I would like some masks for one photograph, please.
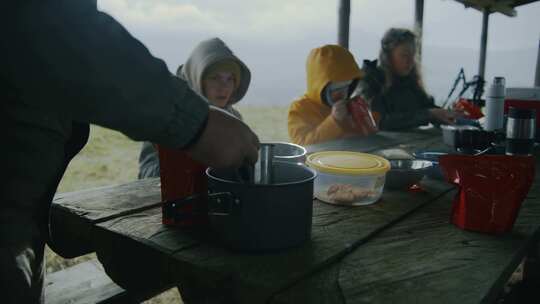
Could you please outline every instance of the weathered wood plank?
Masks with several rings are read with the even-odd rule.
[[[64,193],[60,193],[55,196],[53,203],[57,209],[66,210],[71,213],[77,214],[79,218],[82,218],[92,222],[117,214],[130,209],[137,208],[157,203],[161,201],[160,192],[159,178],[151,178],[120,185],[103,187],[73,192]]]
[[[120,216],[126,213],[131,213],[141,208],[150,208],[159,205],[160,195],[159,179],[146,179],[122,185],[98,188],[68,193],[61,193],[56,196],[51,209],[51,236],[50,247],[61,256],[69,258],[79,256],[94,251],[92,243],[87,236],[91,234],[91,228],[93,224]],[[329,149],[334,145],[349,145],[351,150],[370,151],[391,147],[397,145],[410,151],[436,145],[441,147],[439,130],[418,130],[411,133],[382,132],[378,135],[357,140],[336,141],[333,145],[331,142],[318,145],[319,148]],[[360,144],[369,146],[365,149],[356,147]]]
[[[228,292],[233,293],[236,302],[251,303],[264,301],[268,296],[334,261],[358,246],[375,233],[396,221],[419,206],[430,201],[451,189],[449,185],[437,182],[427,182],[425,186],[428,191],[421,193],[389,191],[384,194],[382,200],[375,205],[360,207],[337,207],[315,201],[312,240],[303,246],[280,252],[269,254],[248,254],[229,251],[207,235],[196,235],[179,230],[166,228],[161,225],[159,212],[151,210],[98,224],[94,241],[99,256],[108,255],[113,251],[120,256],[133,255],[133,245],[145,244],[136,254],[140,256],[140,250],[148,251],[148,272],[154,271],[153,276],[163,278],[169,276],[168,280],[180,281],[186,277],[187,272],[191,278],[206,276],[207,284],[219,287],[226,279]],[[108,273],[122,286],[144,286],[145,283],[132,281],[141,279],[112,272],[129,273],[128,269],[141,260],[135,259],[121,267],[115,264],[116,270]],[[116,258],[109,258],[110,263],[103,264],[112,264]],[[148,248],[153,248],[152,254]]]
[[[528,201],[522,215],[529,215],[535,218],[534,222],[518,223],[513,233],[502,237],[491,236],[467,232],[452,226],[448,223],[449,207],[445,210],[436,206],[428,206],[426,210],[433,218],[424,222],[416,215],[412,218],[416,223],[400,230],[396,229],[376,241],[355,254],[344,259],[339,280],[339,284],[348,303],[372,303],[374,298],[388,303],[407,302],[472,303],[493,303],[507,280],[525,255],[530,246],[533,235],[537,234],[540,223],[540,203]],[[395,250],[401,254],[382,258],[387,250]]]
[[[119,303],[124,299],[123,303],[127,303],[129,297],[126,291],[113,282],[104,272],[97,261],[91,260],[54,273],[48,274],[45,280],[45,296],[47,304],[60,304],[69,303],[73,304],[100,303],[114,299]]]
[[[98,188],[74,192],[57,194],[51,207],[50,226],[51,235],[49,245],[55,252],[64,257],[75,257],[94,251],[92,244],[87,237],[94,223],[115,217],[142,208],[147,208],[158,205],[161,199],[160,193],[159,178],[136,181],[122,185]]]
[[[540,235],[540,175],[536,175],[535,182],[524,203],[512,232],[502,236],[496,236],[464,231],[450,224],[451,204],[454,194],[448,194],[443,198],[421,208],[410,216],[375,237],[339,262],[275,296],[272,303],[449,303],[492,303],[502,289],[506,281]]]
[[[282,289],[341,257],[375,233],[435,196],[449,189],[447,185],[435,184],[434,193],[414,194],[402,192],[387,192],[378,204],[362,208],[342,208],[315,202],[315,211],[313,241],[305,246],[288,251],[269,255],[247,255],[230,252],[220,247],[208,233],[198,234],[162,227],[160,209],[154,202],[159,201],[159,188],[155,179],[121,186],[69,194],[60,196],[53,217],[67,235],[53,234],[75,249],[97,250],[99,258],[107,265],[112,265],[108,271],[115,280],[127,286],[139,288],[148,287],[153,284],[158,287],[180,281],[196,282],[217,289],[226,287],[228,293],[245,302],[258,301],[266,297],[277,289]],[[411,150],[428,147],[439,141],[423,134],[417,138],[391,134]],[[393,146],[381,139],[381,144],[371,146],[375,150]],[[144,273],[142,285],[137,285],[139,273]],[[250,269],[245,276],[238,273],[239,269]],[[136,275],[132,272],[135,266],[138,270]],[[97,225],[99,229],[91,229]],[[141,210],[133,211],[142,206]],[[209,279],[212,275],[216,280]]]

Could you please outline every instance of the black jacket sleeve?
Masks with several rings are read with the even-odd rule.
[[[436,107],[431,99],[430,104],[425,104],[425,107],[408,111],[392,112],[389,110],[383,95],[377,95],[372,102],[372,110],[380,115],[379,126],[380,130],[396,131],[413,128],[430,123],[431,121],[431,115],[428,109]]]
[[[96,124],[120,131],[135,140],[146,140],[172,147],[182,147],[191,142],[208,117],[208,105],[204,99],[190,90],[185,82],[173,76],[168,70],[164,62],[153,57],[144,45],[130,35],[121,25],[108,15],[97,10],[95,0],[82,0],[76,1],[58,0],[54,1],[21,1],[0,14],[3,41],[10,41],[1,45],[2,55],[0,59],[0,78],[13,88],[18,100],[32,107],[45,107],[59,112],[75,121]]]

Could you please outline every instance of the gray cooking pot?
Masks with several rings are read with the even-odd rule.
[[[250,184],[239,181],[237,171],[230,169],[216,169],[210,168],[206,171],[208,178],[208,187],[210,195],[208,199],[210,224],[219,237],[227,247],[238,250],[247,251],[264,251],[281,249],[299,245],[310,239],[312,224],[313,185],[316,174],[313,170],[303,165],[284,162],[274,161],[274,182],[270,184]]]

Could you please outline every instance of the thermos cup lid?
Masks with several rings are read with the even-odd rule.
[[[520,119],[534,119],[536,116],[536,111],[533,109],[529,109],[513,107],[509,107],[508,112],[508,116],[509,118]]]

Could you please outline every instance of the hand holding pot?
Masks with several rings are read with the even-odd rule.
[[[188,154],[194,159],[203,163],[211,167],[220,168],[238,168],[247,162],[252,164],[256,163],[258,157],[259,139],[247,125],[224,111],[215,107],[211,106],[209,112],[207,124],[203,132],[197,142],[187,150]]]

